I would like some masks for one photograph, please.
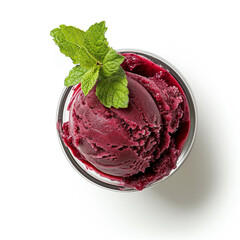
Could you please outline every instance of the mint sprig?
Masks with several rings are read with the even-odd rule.
[[[61,25],[57,28],[53,29],[50,34],[55,42],[59,47],[61,52],[72,59],[73,63],[77,64],[69,73],[64,82],[65,86],[72,86],[81,83],[81,89],[86,96],[92,88],[97,84],[96,90],[96,94],[102,104],[107,107],[123,108],[127,108],[129,100],[126,74],[120,66],[124,59],[125,58],[110,47],[105,37],[105,33],[107,29],[105,26],[105,21],[93,25],[85,32],[77,28],[70,26]]]

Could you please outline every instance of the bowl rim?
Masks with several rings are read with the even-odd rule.
[[[190,128],[187,139],[186,139],[176,164],[176,168],[172,169],[168,175],[157,181],[150,184],[143,189],[145,189],[156,185],[156,184],[165,180],[172,176],[180,167],[186,159],[191,151],[194,144],[197,132],[197,127],[198,123],[197,116],[197,111],[196,102],[194,96],[190,87],[186,80],[180,72],[173,65],[163,58],[157,55],[150,52],[138,49],[125,48],[115,50],[120,53],[133,53],[144,57],[168,70],[170,74],[174,77],[184,91],[189,106],[190,124]],[[63,116],[66,105],[66,101],[71,91],[72,87],[64,87],[62,92],[58,103],[56,116],[57,124],[57,133],[60,144],[63,151],[65,155],[69,162],[72,166],[79,174],[92,183],[105,189],[118,191],[123,192],[133,192],[138,191],[134,188],[127,188],[119,183],[119,185],[110,184],[99,179],[90,174],[91,170],[88,171],[79,165],[80,160],[74,157],[71,151],[65,144],[62,139],[60,134],[59,127],[62,123]]]

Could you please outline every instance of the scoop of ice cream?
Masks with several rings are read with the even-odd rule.
[[[157,105],[148,91],[130,75],[127,76],[128,81],[129,95],[130,101],[127,109],[108,109],[103,106],[95,95],[95,89],[86,96],[81,92],[76,96],[70,108],[69,131],[74,140],[74,144],[85,158],[85,159],[99,170],[110,175],[124,177],[130,176],[144,171],[159,154],[160,135],[161,123],[161,117]]]
[[[64,141],[70,148],[75,156],[89,167],[96,171],[100,174],[111,179],[113,175],[126,186],[140,190],[152,183],[168,175],[176,167],[176,163],[188,134],[190,125],[189,112],[187,101],[183,91],[177,81],[163,68],[143,57],[133,54],[124,54],[125,58],[122,66],[125,71],[128,81],[129,95],[129,104],[128,108],[124,109],[107,108],[102,105],[95,94],[95,88],[86,96],[85,97],[79,85],[75,88],[69,108],[69,122],[63,124],[62,129],[62,137]]]

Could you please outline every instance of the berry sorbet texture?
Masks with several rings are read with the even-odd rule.
[[[81,90],[81,86],[77,85],[74,89],[71,101],[68,108],[69,112],[69,121],[63,124],[62,129],[61,136],[66,145],[70,148],[73,154],[89,168],[94,170],[104,177],[120,181],[126,187],[133,188],[141,190],[150,184],[165,177],[176,167],[176,163],[184,143],[188,135],[190,124],[188,105],[183,91],[175,79],[166,70],[145,58],[135,54],[127,53],[123,54],[125,59],[122,65],[127,77],[129,93],[129,103],[128,108],[124,109],[107,108],[102,105],[95,94],[95,89],[91,90],[86,97]]]

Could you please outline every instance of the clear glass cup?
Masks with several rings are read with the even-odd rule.
[[[122,49],[117,51],[120,53],[133,53],[144,57],[155,63],[168,71],[176,80],[180,85],[184,92],[189,106],[190,118],[190,130],[181,152],[176,164],[176,168],[171,170],[169,175],[157,181],[150,184],[145,188],[147,188],[156,184],[170,177],[182,164],[189,154],[192,148],[196,133],[197,125],[197,117],[196,104],[192,93],[186,81],[180,73],[169,63],[167,61],[156,55],[145,51],[133,49]],[[136,191],[136,189],[134,188],[125,187],[122,183],[118,181],[114,181],[100,175],[94,171],[86,168],[84,164],[72,154],[71,150],[66,146],[61,137],[58,130],[58,136],[62,149],[70,163],[78,173],[84,177],[91,182],[97,185],[108,189],[120,191]],[[67,107],[71,97],[72,93],[72,87],[64,88],[64,89],[61,95],[59,103],[57,110],[57,122],[59,127],[63,123],[68,121],[69,117],[69,112],[67,111]]]

